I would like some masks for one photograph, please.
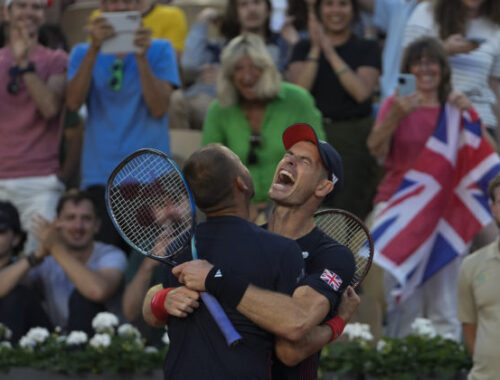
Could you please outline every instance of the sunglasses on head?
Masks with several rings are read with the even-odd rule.
[[[112,75],[109,81],[109,85],[111,89],[115,91],[119,91],[121,89],[123,78],[123,67],[124,65],[122,60],[118,59],[112,64],[111,69]]]
[[[254,165],[258,163],[258,157],[256,151],[257,148],[261,146],[262,140],[262,136],[258,133],[253,132],[250,138],[250,149],[248,157],[248,164],[250,165]]]

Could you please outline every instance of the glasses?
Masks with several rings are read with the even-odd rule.
[[[18,82],[19,75],[19,71],[18,67],[11,67],[9,70],[9,75],[10,79],[8,83],[7,84],[7,92],[12,95],[17,95],[19,92],[19,80]]]
[[[261,146],[262,141],[262,137],[259,133],[253,132],[250,138],[250,150],[248,156],[248,164],[250,165],[254,165],[258,163],[258,157],[256,151],[257,148]]]
[[[111,89],[115,91],[119,91],[120,90],[122,86],[123,76],[123,71],[124,65],[122,60],[118,59],[112,64],[111,69],[112,75],[110,80],[109,81],[109,85]]]

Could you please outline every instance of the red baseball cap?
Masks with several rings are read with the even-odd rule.
[[[330,179],[334,184],[334,190],[326,196],[329,197],[342,187],[343,181],[343,169],[341,156],[339,154],[329,143],[318,139],[314,129],[309,124],[303,123],[298,123],[292,125],[285,130],[282,137],[284,146],[286,150],[290,149],[292,146],[301,141],[309,141],[313,143],[317,146],[323,165],[329,173]]]

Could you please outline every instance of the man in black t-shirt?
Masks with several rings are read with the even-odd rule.
[[[254,284],[243,286],[243,280],[225,271],[225,281],[228,288],[237,287],[247,288],[236,309],[263,328],[277,335],[276,353],[283,362],[292,367],[287,367],[278,362],[273,369],[273,379],[316,379],[317,373],[319,350],[342,332],[345,322],[349,319],[359,303],[359,298],[348,285],[353,277],[355,266],[353,254],[346,248],[324,234],[314,224],[313,215],[325,197],[332,196],[335,189],[340,187],[343,175],[341,159],[337,152],[328,143],[318,140],[312,128],[305,124],[295,124],[284,131],[283,142],[287,152],[278,166],[269,194],[275,205],[267,229],[296,240],[302,249],[306,267],[306,275],[301,281],[291,297],[262,289]],[[193,261],[174,269],[184,283],[192,289],[203,290],[217,267],[203,261]],[[333,320],[343,294],[344,301]],[[327,325],[316,326],[327,320]],[[224,292],[217,297],[223,300]]]
[[[197,204],[207,214],[207,221],[198,225],[196,233],[196,245],[199,257],[214,263],[219,272],[211,275],[213,292],[218,298],[237,331],[242,335],[243,341],[234,347],[228,347],[220,331],[205,306],[197,301],[198,294],[185,288],[169,270],[162,285],[153,288],[147,293],[144,311],[146,322],[158,326],[168,324],[170,344],[164,367],[166,379],[270,379],[274,337],[237,311],[236,306],[246,290],[246,286],[226,289],[223,282],[226,271],[242,279],[244,284],[252,283],[261,288],[291,294],[303,274],[303,261],[301,252],[296,242],[267,231],[247,221],[250,201],[253,195],[253,185],[249,172],[236,155],[228,149],[219,145],[210,145],[195,152],[186,163],[184,172]],[[186,318],[167,311],[164,300],[167,294],[189,302],[190,307],[199,309]],[[181,262],[192,259],[188,249],[177,260]]]

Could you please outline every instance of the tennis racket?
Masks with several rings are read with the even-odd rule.
[[[193,258],[197,259],[196,245],[194,239],[194,235],[196,223],[196,212],[194,200],[190,190],[179,168],[168,156],[159,151],[151,149],[141,149],[124,159],[113,171],[108,180],[106,190],[106,203],[110,217],[118,231],[128,244],[136,250],[146,256],[172,266],[178,265],[174,258],[191,245]],[[218,301],[208,293],[204,292],[200,294],[204,303],[222,332],[228,344],[232,346],[242,339],[231,323]]]
[[[371,266],[374,253],[374,244],[370,233],[368,229],[360,219],[354,215],[346,211],[338,209],[326,209],[315,213],[314,218],[316,226],[326,234],[341,244],[349,248],[353,254],[355,259],[355,272],[350,285],[357,288],[365,278]]]

